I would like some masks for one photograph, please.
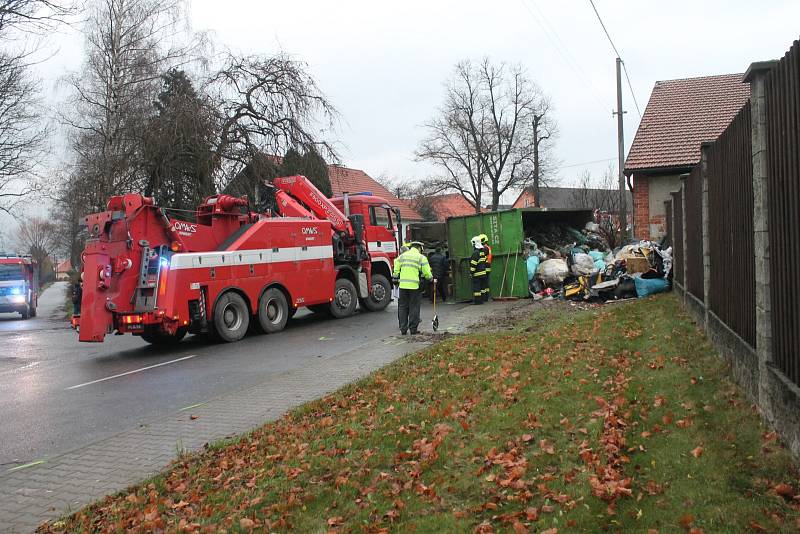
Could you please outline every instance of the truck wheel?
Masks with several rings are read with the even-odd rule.
[[[37,315],[36,309],[37,308],[33,307],[31,308],[30,309],[30,317],[36,317]]]
[[[21,317],[23,320],[27,320],[29,318],[30,314],[30,308],[26,306],[25,310],[20,312],[21,316]]]
[[[329,306],[331,315],[337,318],[343,318],[352,315],[355,311],[358,300],[356,288],[352,282],[344,278],[339,278],[335,284],[334,297]]]
[[[388,306],[391,300],[391,286],[389,281],[385,276],[378,274],[372,275],[372,284],[370,294],[365,298],[360,299],[361,306],[370,311],[382,311]]]
[[[219,338],[227,342],[234,342],[243,338],[248,330],[250,316],[248,308],[243,298],[235,292],[227,292],[218,299],[213,312],[213,326],[216,333]]]
[[[289,307],[284,293],[280,290],[274,287],[266,290],[261,297],[259,301],[258,318],[259,323],[264,332],[268,333],[275,333],[283,330],[289,318]]]
[[[174,335],[172,335],[157,330],[149,330],[142,333],[141,338],[148,343],[159,346],[163,346],[177,344],[184,338],[187,333],[187,328],[179,328]]]

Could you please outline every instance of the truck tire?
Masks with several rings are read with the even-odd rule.
[[[36,309],[35,307],[31,307],[30,310],[30,317],[36,317],[37,315]]]
[[[361,306],[370,311],[382,311],[388,306],[391,301],[391,286],[389,281],[384,275],[376,274],[372,276],[372,288],[368,297],[360,299]]]
[[[179,328],[174,335],[167,334],[159,330],[147,330],[141,334],[141,338],[148,343],[158,346],[165,346],[177,344],[184,338],[187,333],[187,328]]]
[[[21,314],[21,318],[24,320],[27,320],[30,316],[30,308],[29,306],[25,306],[27,307],[22,311],[18,312]]]
[[[334,297],[329,306],[331,315],[336,318],[342,318],[350,316],[355,312],[358,301],[357,291],[353,283],[345,278],[340,278],[335,282]]]
[[[259,301],[258,316],[258,321],[262,330],[267,334],[279,332],[284,329],[289,318],[290,313],[285,294],[280,289],[272,287],[266,290],[262,295]]]
[[[227,342],[234,342],[238,341],[244,337],[248,330],[250,315],[247,305],[242,297],[236,293],[229,291],[221,296],[217,301],[214,308],[213,317],[213,328],[218,338]]]

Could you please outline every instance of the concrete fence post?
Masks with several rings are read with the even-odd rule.
[[[770,266],[768,212],[769,208],[768,183],[766,92],[766,78],[776,61],[752,63],[745,74],[744,82],[750,82],[751,123],[754,211],[754,233],[756,325],[756,353],[758,361],[758,404],[767,419],[772,421],[774,416],[770,400],[770,391],[771,381],[769,365],[773,360],[772,349],[771,300],[770,291]]]
[[[682,174],[680,177],[681,183],[679,199],[681,203],[682,245],[683,256],[682,261],[682,272],[683,274],[681,282],[683,289],[683,294],[684,302],[686,299],[686,294],[688,293],[687,280],[688,258],[687,248],[688,234],[686,214],[687,210],[686,191],[685,183],[689,176],[689,174]]]
[[[711,286],[711,265],[710,242],[709,190],[708,167],[708,162],[709,154],[714,142],[703,142],[701,145],[701,158],[700,162],[701,170],[702,210],[701,216],[702,232],[703,260],[703,285],[704,307],[704,325],[707,332],[710,306]]]

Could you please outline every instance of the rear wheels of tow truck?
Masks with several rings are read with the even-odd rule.
[[[230,291],[225,293],[218,299],[214,308],[213,317],[213,329],[217,337],[227,342],[233,342],[238,341],[244,337],[247,332],[250,319],[250,315],[248,307],[245,301],[239,294]]]
[[[258,323],[262,331],[268,334],[278,332],[284,329],[291,314],[290,309],[285,295],[280,289],[272,287],[266,290],[262,295],[259,301],[258,316]]]
[[[391,300],[391,286],[389,281],[385,276],[376,273],[372,277],[372,285],[370,289],[370,294],[366,298],[358,299],[363,307],[370,311],[382,311],[387,307]]]
[[[332,316],[338,318],[343,318],[351,315],[355,312],[358,301],[357,291],[353,283],[349,280],[345,278],[339,278],[335,284],[333,301],[329,304],[329,309]]]
[[[174,335],[168,334],[159,330],[153,329],[147,329],[141,334],[141,338],[148,343],[155,345],[171,345],[179,343],[184,338],[187,333],[187,328],[179,328]]]

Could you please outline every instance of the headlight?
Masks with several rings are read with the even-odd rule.
[[[25,303],[25,296],[23,295],[14,295],[11,299],[13,303]]]
[[[21,295],[22,293],[22,288],[18,287],[12,287],[10,291],[10,294],[13,295]]]

